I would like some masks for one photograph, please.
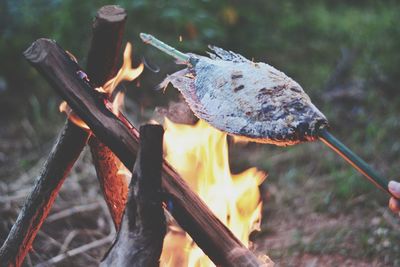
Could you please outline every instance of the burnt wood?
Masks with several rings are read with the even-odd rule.
[[[71,121],[67,120],[64,127],[55,143],[43,169],[37,180],[33,190],[28,197],[20,213],[7,238],[0,249],[0,266],[21,266],[26,255],[30,250],[37,233],[45,220],[63,183],[71,168],[76,161],[86,144],[91,132],[85,131]],[[87,67],[93,76],[93,82],[99,84],[115,74],[117,67],[109,63],[111,62],[116,65],[121,45],[122,33],[126,17],[123,13],[123,9],[113,6],[106,6],[100,9],[93,24],[93,37],[89,54],[93,54],[95,50],[99,53],[95,59],[89,56]],[[108,71],[102,70],[101,65],[107,65]],[[116,29],[117,34],[108,29]]]
[[[71,107],[88,125],[96,136],[117,155],[127,168],[132,169],[138,149],[139,133],[121,114],[118,119],[107,107],[111,105],[104,96],[93,88],[87,80],[81,78],[77,75],[81,70],[77,63],[71,60],[62,48],[57,45],[54,41],[46,39],[38,39],[24,53],[26,58],[47,80],[54,88],[68,103]],[[167,194],[172,207],[170,211],[177,221],[191,236],[198,245],[217,266],[260,266],[265,265],[237,239],[223,223],[211,212],[203,201],[191,190],[187,184],[165,160],[163,164],[162,185]]]
[[[107,5],[99,9],[94,20],[92,28],[93,33],[92,37],[91,46],[88,55],[87,73],[95,87],[102,86],[116,74],[121,47],[124,29],[127,17],[126,11],[121,7],[113,5]]]
[[[108,147],[97,138],[93,134],[90,138],[88,143],[91,151],[92,158],[96,171],[98,180],[106,203],[114,223],[115,228],[118,230],[122,217],[128,194],[128,190],[129,180],[125,176],[118,173],[122,164],[118,158]]]
[[[102,262],[101,266],[129,266],[138,267],[147,266],[152,267],[159,266],[159,259],[161,254],[163,242],[166,232],[166,225],[164,213],[162,206],[161,178],[163,139],[163,128],[159,125],[145,125],[140,128],[140,147],[132,174],[132,178],[129,188],[129,195],[119,232],[116,240]]]
[[[86,72],[90,78],[91,83],[96,87],[102,86],[109,80],[116,75],[118,68],[118,61],[122,45],[123,34],[126,21],[127,15],[124,9],[118,6],[113,5],[109,5],[101,8],[97,13],[92,28],[93,32],[91,44],[88,55],[88,62]],[[93,134],[88,142],[99,182],[106,202],[115,226],[118,231],[121,220],[128,193],[128,182],[118,173],[121,163],[114,153],[97,138]]]

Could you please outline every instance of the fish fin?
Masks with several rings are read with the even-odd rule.
[[[171,81],[170,77],[168,75],[162,82],[155,87],[156,92],[157,91],[162,90],[164,92],[165,92],[168,85]]]
[[[221,58],[216,55],[216,54],[206,51],[206,52],[212,60],[220,60]]]
[[[219,59],[227,61],[238,62],[243,62],[241,63],[248,62],[252,62],[243,56],[234,52],[225,50],[216,46],[209,45],[209,49],[213,51],[214,53],[207,52],[209,55],[211,59]]]
[[[164,92],[169,83],[172,83],[174,87],[175,87],[181,91],[184,90],[188,90],[186,89],[190,87],[189,84],[190,80],[191,81],[190,75],[191,75],[190,71],[186,68],[167,76],[157,87],[158,90],[164,89]]]
[[[210,116],[208,114],[204,109],[203,105],[199,101],[197,98],[196,91],[194,83],[195,75],[191,69],[186,68],[172,74],[166,77],[159,85],[159,89],[166,88],[170,82],[175,88],[179,90],[183,97],[185,101],[196,116],[203,119],[208,120]]]

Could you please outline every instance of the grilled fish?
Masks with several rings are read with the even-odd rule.
[[[259,62],[255,63],[236,53],[210,45],[209,57],[192,54],[184,54],[147,34],[140,34],[143,40],[178,59],[178,63],[185,64],[186,68],[170,75],[160,85],[165,86],[170,83],[181,92],[184,98],[196,116],[206,121],[216,128],[229,134],[238,136],[255,142],[273,144],[282,146],[293,145],[302,142],[316,140],[319,128],[328,125],[327,119],[315,106],[299,84],[282,72],[265,63]]]

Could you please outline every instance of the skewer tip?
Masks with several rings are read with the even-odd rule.
[[[183,53],[159,40],[157,38],[150,34],[144,33],[140,33],[140,37],[145,44],[151,45],[165,53],[173,57],[178,60],[189,63],[190,59],[191,59],[189,55]]]
[[[153,37],[152,35],[145,33],[140,33],[140,37],[144,43],[149,43]]]

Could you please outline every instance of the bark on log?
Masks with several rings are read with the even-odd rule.
[[[118,173],[122,164],[112,151],[97,138],[95,136],[91,136],[88,143],[90,147],[93,161],[102,192],[114,223],[116,229],[118,230],[120,225],[128,193],[128,186],[129,182],[124,175]]]
[[[100,266],[129,266],[138,267],[147,266],[152,267],[159,266],[159,259],[161,254],[163,242],[166,231],[165,217],[162,205],[161,179],[163,132],[163,128],[159,125],[145,125],[140,128],[140,147],[135,164],[131,181],[129,188],[129,195],[120,229],[116,240],[102,262]]]
[[[126,11],[121,7],[113,5],[109,5],[100,8],[93,23],[92,29],[93,33],[92,37],[91,46],[88,54],[87,73],[95,86],[101,86],[116,74],[121,47],[124,29],[127,17]]]
[[[88,125],[97,137],[103,142],[118,156],[125,166],[131,169],[135,160],[135,155],[138,150],[139,132],[121,115],[118,119],[110,110],[110,103],[85,80],[78,77],[76,73],[81,70],[77,63],[72,61],[62,49],[53,41],[46,39],[38,39],[24,53],[26,58],[47,80],[54,88],[68,103],[71,107]],[[188,186],[185,182],[165,160],[163,164],[162,187],[167,193],[173,207],[171,212],[177,221],[191,236],[198,245],[210,258],[217,266],[262,266],[267,265],[257,259],[253,253],[249,251],[209,209],[205,204]]]
[[[23,262],[25,257],[30,249],[38,231],[45,220],[63,183],[71,168],[79,156],[88,140],[90,133],[84,130],[68,120],[62,130],[60,135],[53,147],[52,152],[48,158],[42,172],[37,179],[36,183],[33,190],[28,197],[20,213],[7,238],[0,249],[0,262],[1,266],[20,266]],[[121,8],[107,6],[100,9],[94,22],[93,31],[93,38],[87,66],[94,78],[93,80],[98,84],[114,76],[117,62],[122,35],[126,14],[121,18]],[[109,43],[120,44],[112,51],[113,44]],[[94,58],[95,51],[99,54]],[[107,66],[106,70],[100,66]],[[110,29],[119,32],[117,34]]]
[[[98,11],[92,27],[93,31],[91,44],[88,56],[87,73],[90,78],[91,83],[96,87],[102,86],[117,73],[118,60],[122,44],[122,38],[127,16],[125,9],[113,5],[103,7]],[[121,163],[111,150],[100,141],[96,137],[92,135],[89,140],[89,144],[98,179],[106,202],[117,231],[120,224],[128,192],[128,182],[124,176],[118,174]]]

